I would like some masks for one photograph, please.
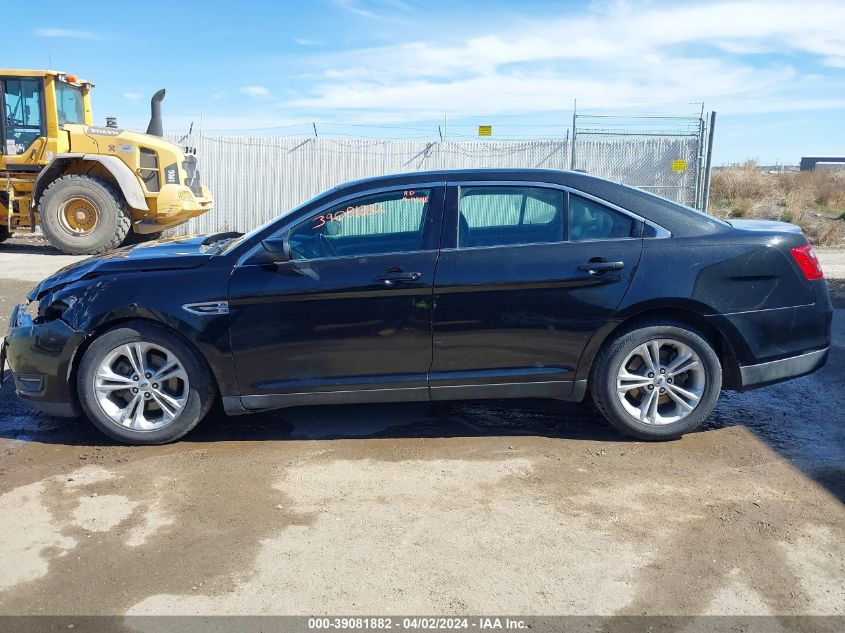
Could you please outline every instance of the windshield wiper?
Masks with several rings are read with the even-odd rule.
[[[213,255],[219,253],[227,244],[236,239],[240,238],[244,234],[237,232],[222,232],[208,236],[200,245],[200,250],[205,253],[208,253]]]

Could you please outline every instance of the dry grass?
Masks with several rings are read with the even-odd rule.
[[[726,218],[736,217],[780,220],[799,224],[812,243],[825,246],[845,246],[845,173],[829,171],[795,172],[773,174],[758,170],[754,161],[748,161],[744,166],[715,170],[712,175],[710,212]]]

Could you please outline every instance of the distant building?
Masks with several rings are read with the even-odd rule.
[[[845,156],[838,157],[802,157],[800,163],[800,171],[812,171],[816,169],[817,165],[830,169],[845,169]]]

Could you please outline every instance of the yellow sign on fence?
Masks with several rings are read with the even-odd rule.
[[[687,160],[672,160],[672,172],[685,172],[687,169]]]
[[[492,137],[492,125],[478,125],[478,137]]]

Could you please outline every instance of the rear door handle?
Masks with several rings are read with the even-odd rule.
[[[620,261],[611,262],[603,261],[592,261],[578,265],[577,268],[580,271],[585,271],[592,275],[599,274],[610,271],[619,270],[624,269],[624,262]]]
[[[380,281],[389,286],[409,282],[416,282],[421,278],[422,274],[418,272],[397,272],[386,274],[385,276],[377,278],[377,281]]]

